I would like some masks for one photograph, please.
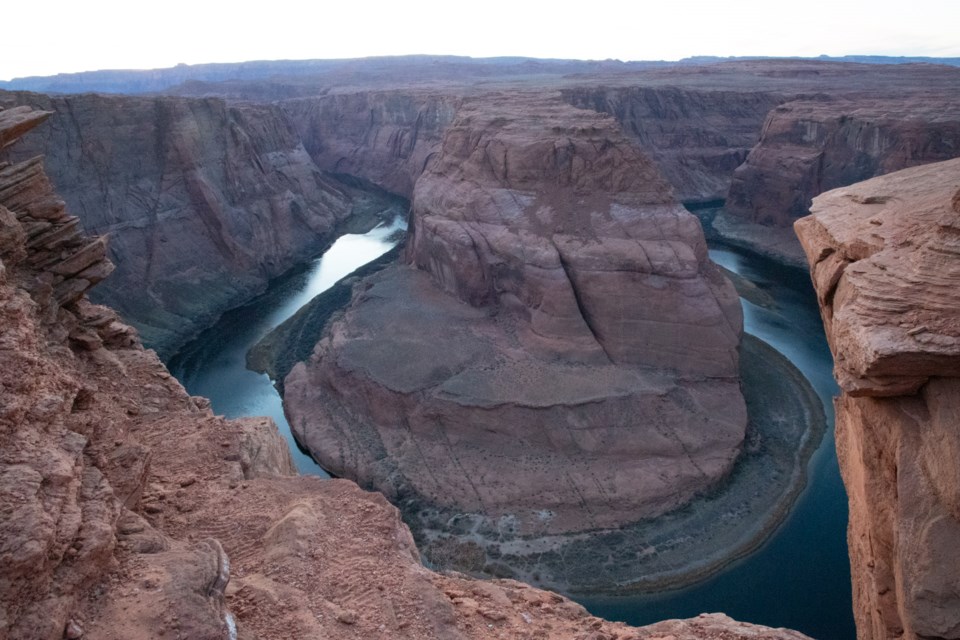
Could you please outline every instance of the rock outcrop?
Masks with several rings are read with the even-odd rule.
[[[858,635],[863,640],[890,638],[960,638],[960,476],[957,464],[960,452],[960,165],[960,159],[908,169],[815,197],[811,214],[794,225],[807,254],[835,362],[835,373],[843,392],[837,401],[836,432],[838,456],[850,503],[849,539]]]
[[[741,624],[717,614],[636,629],[594,618],[568,599],[512,581],[477,581],[425,570],[399,513],[380,496],[361,491],[354,483],[293,476],[293,464],[272,423],[259,419],[229,421],[211,414],[206,399],[190,397],[151,351],[144,351],[136,334],[108,308],[91,304],[84,295],[93,280],[82,273],[109,271],[108,261],[65,211],[36,160],[0,164],[0,514],[0,637],[51,640],[86,637],[110,640],[167,637],[207,639],[306,637],[369,638],[467,638],[524,637],[647,639],[672,633],[679,638],[741,637],[804,640],[800,633]],[[0,112],[0,141],[9,142],[49,115],[18,109]]]
[[[387,493],[415,518],[439,508],[423,526],[458,515],[481,540],[503,534],[543,536],[617,527],[673,509],[720,482],[732,468],[744,437],[746,414],[738,383],[737,348],[743,323],[736,291],[709,260],[698,222],[677,204],[655,165],[621,133],[614,119],[537,95],[512,95],[509,103],[496,95],[465,101],[444,137],[442,149],[416,185],[406,265],[386,269],[356,285],[353,303],[329,328],[308,363],[295,367],[285,381],[285,404],[294,432],[326,469]]]
[[[109,284],[93,297],[119,311],[162,356],[166,356],[228,309],[241,304],[264,288],[268,280],[318,254],[331,239],[336,225],[349,217],[390,209],[402,213],[407,206],[400,200],[328,175],[314,164],[294,129],[279,109],[268,105],[227,106],[221,99],[136,98],[89,95],[50,97],[33,94],[1,94],[0,101],[34,106],[59,114],[47,128],[10,149],[15,160],[45,154],[59,193],[79,216],[87,233],[110,235],[110,252],[117,269]]]

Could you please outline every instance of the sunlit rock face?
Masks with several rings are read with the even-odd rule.
[[[837,402],[836,433],[838,455],[850,503],[849,538],[857,625],[859,638],[960,638],[960,484],[960,286],[960,159],[905,170],[827,193],[815,198],[811,214],[794,225],[808,257],[835,363],[835,373],[843,391]]]
[[[670,510],[720,481],[730,470],[743,440],[747,417],[738,383],[737,350],[743,322],[736,293],[708,259],[699,223],[679,206],[654,164],[629,141],[612,118],[572,107],[549,96],[492,96],[465,101],[445,136],[439,154],[416,184],[406,265],[390,268],[356,285],[353,302],[327,332],[309,361],[294,368],[285,383],[285,402],[297,434],[324,466],[402,501],[459,510],[525,533],[567,533],[620,525]]]

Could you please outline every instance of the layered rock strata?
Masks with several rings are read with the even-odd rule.
[[[0,637],[25,639],[190,637],[196,639],[314,637],[361,638],[469,638],[526,637],[647,639],[670,633],[681,639],[741,637],[804,640],[801,634],[739,623],[717,614],[636,629],[596,619],[565,598],[510,581],[483,582],[429,572],[420,564],[408,530],[383,497],[361,491],[353,483],[295,476],[288,451],[269,419],[225,420],[212,414],[205,399],[190,397],[151,351],[144,351],[135,333],[108,308],[91,304],[84,295],[92,280],[71,273],[90,244],[64,210],[36,161],[13,164],[0,161],[0,514]],[[48,114],[17,110],[0,111],[0,140],[8,143],[43,120]],[[38,240],[38,222],[49,222],[68,241]],[[101,252],[88,268],[110,269]],[[57,296],[55,285],[69,282],[70,296]]]
[[[901,169],[960,156],[960,93],[928,94],[918,92],[910,97],[867,96],[795,101],[778,106],[770,112],[763,126],[759,141],[733,175],[725,210],[740,219],[765,226],[786,227],[808,213],[812,198],[820,193]]]
[[[774,91],[697,90],[674,87],[586,88],[564,90],[564,98],[575,106],[591,109],[614,116],[627,134],[633,136],[674,187],[682,202],[716,201],[726,198],[734,171],[744,162],[749,151],[757,144],[762,125],[769,111],[785,99],[783,95]]]
[[[960,159],[900,171],[815,197],[811,214],[794,225],[807,254],[835,362],[835,374],[844,393],[837,399],[836,433],[838,455],[850,505],[849,540],[859,638],[960,638],[960,479],[957,462],[960,457],[960,171]]]
[[[389,268],[364,280],[342,317],[331,324],[308,362],[295,367],[285,380],[285,405],[297,436],[326,469],[382,491],[417,515],[434,507],[462,514],[481,538],[502,531],[530,535],[563,534],[619,526],[669,511],[723,480],[738,456],[747,423],[738,381],[737,348],[743,323],[736,291],[709,260],[698,222],[680,207],[654,165],[622,134],[613,118],[568,106],[558,99],[512,95],[509,104],[498,96],[465,101],[444,137],[442,149],[416,185],[406,265]]]
[[[109,285],[94,295],[96,300],[110,305],[137,326],[145,341],[165,357],[226,310],[246,301],[265,287],[268,280],[318,254],[331,239],[335,228],[345,219],[388,209],[405,213],[405,202],[336,178],[317,168],[294,129],[279,109],[269,106],[228,106],[220,99],[131,98],[88,95],[51,98],[34,94],[5,94],[2,100],[39,107],[59,114],[39,135],[32,136],[11,148],[12,158],[21,159],[44,153],[61,195],[79,216],[86,232],[111,236],[110,253],[117,269]]]
[[[322,168],[333,173],[359,176],[408,199],[412,196],[414,185],[432,155],[437,151],[444,132],[453,120],[460,101],[459,91],[433,92],[411,89],[406,91],[368,91],[332,94],[309,99],[291,100],[282,103],[283,110],[315,163]]]

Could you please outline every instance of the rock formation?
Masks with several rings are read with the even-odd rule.
[[[502,532],[524,535],[564,534],[616,527],[671,510],[721,481],[731,469],[744,437],[746,414],[738,382],[737,353],[742,321],[737,293],[709,260],[698,222],[678,205],[653,163],[621,133],[614,119],[537,95],[466,99],[445,135],[440,153],[416,184],[406,265],[388,268],[357,285],[352,305],[330,326],[308,363],[295,367],[285,381],[285,405],[295,433],[326,469],[377,489],[405,505],[414,518],[435,508],[474,520],[480,539]]]
[[[804,640],[802,634],[738,623],[718,614],[635,629],[594,618],[565,598],[511,581],[476,581],[426,570],[397,511],[379,495],[362,492],[354,483],[294,476],[290,455],[269,419],[224,420],[211,414],[206,399],[190,397],[114,311],[88,302],[84,292],[110,269],[101,240],[86,238],[51,188],[38,159],[14,163],[0,161],[0,509],[0,637],[49,640],[86,637],[110,640],[166,637],[225,638],[335,637],[340,638],[469,638],[522,637],[647,639],[670,633],[681,639],[741,637]],[[0,140],[4,146],[48,116],[45,112],[0,109]]]
[[[321,252],[338,223],[351,216],[388,209],[403,212],[406,206],[396,199],[343,182],[319,170],[284,115],[271,106],[228,106],[220,99],[137,98],[88,95],[51,98],[34,94],[3,95],[3,100],[37,107],[60,114],[39,136],[32,136],[11,148],[12,157],[23,160],[44,152],[58,189],[89,233],[110,235],[110,254],[118,268],[109,285],[93,297],[111,306],[136,325],[145,341],[166,356],[228,309],[239,305],[264,288],[268,280]]]
[[[960,638],[960,473],[960,281],[960,163],[960,159],[904,170],[815,197],[810,215],[794,225],[806,252],[835,361],[835,373],[843,392],[837,401],[836,432],[838,456],[850,503],[849,539],[858,635],[863,640],[890,638]]]
[[[761,246],[768,241],[768,229],[789,227],[796,219],[807,214],[813,197],[825,191],[905,168],[960,156],[960,92],[955,87],[953,91],[935,92],[917,90],[896,96],[874,95],[798,100],[781,105],[769,112],[759,141],[733,176],[725,207],[730,235],[745,235],[748,244]],[[750,225],[756,225],[754,233],[750,234]]]
[[[314,162],[322,168],[333,173],[359,176],[389,191],[410,199],[414,185],[432,154],[436,152],[445,130],[453,120],[459,101],[459,91],[441,93],[410,89],[403,91],[366,91],[350,93],[338,93],[307,99],[282,102],[284,111]]]

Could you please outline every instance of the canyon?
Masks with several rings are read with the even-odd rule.
[[[434,638],[552,637],[561,638],[723,638],[731,635],[802,640],[803,634],[739,623],[717,614],[637,628],[600,620],[565,598],[509,580],[480,581],[426,570],[399,514],[381,495],[362,491],[352,482],[295,476],[288,449],[268,419],[227,420],[213,415],[205,399],[189,396],[152,351],[143,349],[135,331],[108,308],[90,303],[85,295],[97,278],[111,270],[101,240],[85,236],[54,191],[38,160],[0,163],[0,369],[2,396],[0,419],[0,557],[5,568],[0,583],[0,636],[12,638],[273,638],[277,637]],[[25,108],[0,110],[0,141],[7,145],[51,115]]]
[[[423,569],[413,538],[393,507],[349,482],[294,477],[284,444],[267,420],[225,421],[184,391],[136,335],[167,357],[224,311],[248,300],[277,275],[321,252],[343,229],[364,228],[411,206],[411,232],[401,263],[353,282],[353,303],[326,322],[313,355],[301,353],[283,387],[302,438],[330,468],[374,485],[402,506],[443,520],[451,503],[475,503],[488,520],[460,519],[469,532],[565,534],[661,514],[725,480],[744,439],[746,417],[737,384],[739,308],[729,283],[706,258],[703,233],[678,202],[723,209],[712,221],[712,233],[786,261],[809,260],[844,394],[838,402],[838,451],[851,502],[850,543],[860,637],[957,637],[956,569],[945,559],[955,542],[956,347],[953,254],[956,164],[831,193],[813,201],[814,221],[798,223],[802,251],[788,226],[822,191],[898,169],[958,155],[959,71],[937,66],[879,67],[805,61],[744,61],[666,69],[609,67],[476,76],[399,73],[390,79],[362,67],[329,77],[185,84],[153,97],[63,96],[0,92],[0,144],[10,162],[0,170],[5,309],[4,456],[5,545],[2,631],[15,638],[37,624],[45,638],[83,627],[91,637],[135,637],[163,628],[197,637],[221,637],[234,619],[248,637],[327,633],[336,637],[623,637],[798,636],[711,617],[642,630],[597,620],[569,601],[510,580],[479,582]],[[541,491],[552,507],[538,510],[507,489],[517,481],[518,461],[548,461]],[[626,442],[597,428],[623,412],[643,417],[664,440]],[[661,478],[629,465],[635,453],[670,455]],[[557,408],[576,418],[579,434],[537,441],[558,419]],[[476,559],[475,548],[449,545],[427,530],[428,552]],[[586,518],[575,502],[584,493],[610,507]],[[521,438],[490,415],[512,415],[532,430]],[[559,458],[569,446],[599,454],[570,466]],[[431,481],[410,471],[418,455],[439,472]],[[626,318],[640,318],[656,339],[643,343]],[[659,291],[655,309],[637,301],[650,286]],[[46,114],[17,108],[26,105],[57,114],[21,140]],[[487,470],[490,443],[507,456]],[[443,425],[476,425],[477,439]],[[45,155],[56,195],[35,157]],[[393,362],[383,354],[401,346],[403,358]],[[450,456],[450,434],[465,454]],[[710,430],[683,429],[698,420]],[[656,328],[662,313],[673,328]]]
[[[958,147],[960,68],[931,65],[873,65],[793,60],[727,62],[709,65],[528,64],[524,61],[474,62],[401,59],[311,65],[266,79],[192,82],[165,88],[166,96],[44,95],[0,90],[0,106],[28,105],[60,114],[43,130],[25,139],[9,151],[17,161],[45,154],[53,183],[89,233],[110,235],[114,277],[93,293],[95,300],[117,308],[141,333],[146,343],[167,358],[225,310],[241,305],[276,276],[322,251],[345,219],[399,205],[391,197],[409,198],[465,98],[514,91],[556,92],[564,103],[612,115],[626,133],[656,164],[682,203],[727,205],[712,226],[729,241],[804,266],[803,255],[789,227],[818,192],[919,163],[949,158]],[[132,299],[123,292],[143,288],[145,295]],[[192,232],[171,240],[182,227]]]

